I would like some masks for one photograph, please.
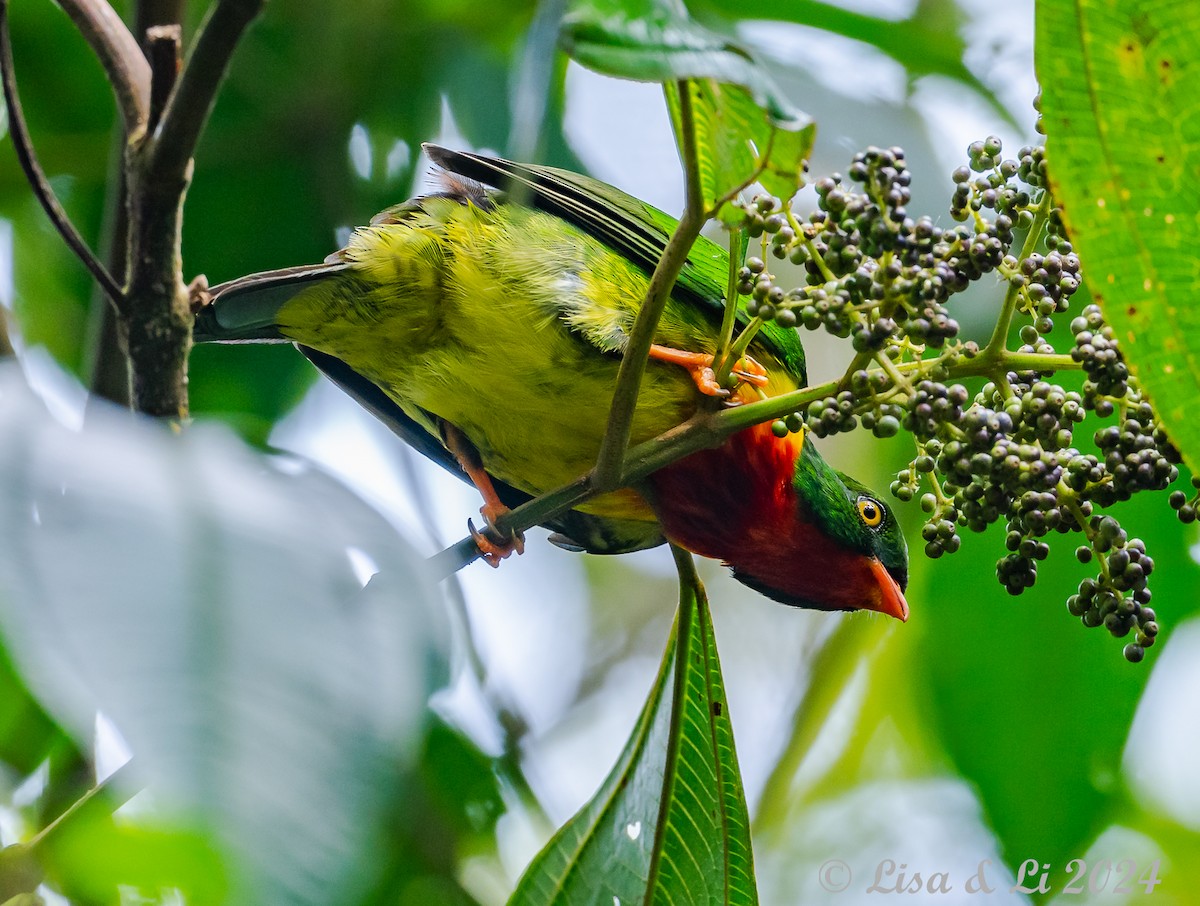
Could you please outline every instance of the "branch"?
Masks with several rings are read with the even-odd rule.
[[[191,49],[188,59],[164,110],[153,150],[151,170],[167,177],[183,173],[191,159],[212,109],[217,92],[242,33],[263,7],[265,0],[217,0],[204,21]]]
[[[104,0],[59,0],[59,3],[96,54],[111,84],[123,119],[126,135],[131,135],[147,123],[150,95],[150,68],[136,40],[111,6]]]
[[[679,84],[679,104],[681,151],[687,182],[685,207],[677,226],[651,278],[645,299],[639,311],[623,353],[606,430],[592,475],[595,488],[602,490],[612,490],[618,486],[622,460],[628,447],[633,416],[655,331],[678,275],[705,221],[704,196],[700,181],[690,86],[682,80]]]
[[[142,141],[131,143],[127,159],[130,224],[129,317],[127,327],[127,344],[131,365],[134,404],[139,411],[158,417],[182,419],[187,417],[187,365],[192,323],[188,289],[182,278],[182,205],[190,180],[194,153],[235,48],[247,26],[262,8],[265,0],[216,0],[192,45],[187,63],[179,73],[175,51],[176,23],[159,22],[147,30],[147,46],[153,71],[151,117],[165,96],[157,128]],[[164,3],[139,10],[139,16],[166,17],[175,9],[173,4]]]
[[[160,122],[171,92],[176,84],[179,72],[182,31],[179,24],[153,25],[145,31],[146,54],[151,66],[150,105],[147,131],[153,132]]]
[[[68,246],[93,275],[103,289],[117,313],[121,314],[126,304],[123,291],[79,234],[55,195],[36,157],[17,92],[8,22],[8,0],[0,0],[0,77],[7,106],[10,132],[17,157],[37,199]]]
[[[840,390],[840,380],[833,380],[752,403],[735,406],[718,412],[702,411],[681,424],[654,438],[629,449],[623,461],[615,487],[634,485],[669,464],[701,450],[714,447],[741,430],[804,410],[813,402],[835,394]],[[586,475],[517,507],[497,519],[496,528],[503,538],[514,532],[523,532],[577,506],[584,501],[607,491],[598,485],[594,469]],[[1038,371],[1079,370],[1081,366],[1066,354],[1019,353],[1007,351],[996,361],[981,361],[979,357],[959,362],[949,368],[947,380],[974,377],[991,377],[1009,371]],[[471,563],[480,556],[474,540],[469,536],[428,559],[436,578],[443,578]],[[934,358],[897,363],[894,367],[899,374],[908,375],[930,366]]]

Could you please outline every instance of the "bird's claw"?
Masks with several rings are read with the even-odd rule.
[[[711,365],[695,365],[688,369],[697,388],[704,394],[709,396],[725,398],[730,397],[730,391],[720,385],[716,378],[716,374]]]
[[[524,535],[520,532],[511,532],[506,535],[496,524],[496,520],[506,509],[497,510],[486,505],[480,509],[486,523],[482,531],[477,529],[471,520],[468,520],[468,530],[482,558],[493,568],[498,568],[501,561],[515,552],[519,555],[524,553]]]
[[[731,373],[736,376],[743,382],[750,384],[756,387],[762,387],[767,385],[769,381],[766,369],[749,355],[744,355],[735,363]]]
[[[687,370],[698,390],[709,397],[730,398],[733,392],[719,381],[714,367],[715,358],[712,354],[686,351],[656,344],[650,347],[650,357],[656,360],[680,366]],[[768,382],[767,370],[749,355],[743,355],[734,364],[729,374],[739,382],[758,387],[765,386]]]

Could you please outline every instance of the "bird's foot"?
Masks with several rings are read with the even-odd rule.
[[[507,532],[497,527],[497,520],[510,510],[501,504],[487,503],[480,510],[486,524],[483,530],[476,529],[473,523],[468,519],[469,531],[483,559],[493,568],[497,568],[502,560],[515,553],[519,555],[524,553],[524,535],[520,532]]]
[[[461,430],[448,422],[442,421],[441,426],[443,437],[447,447],[484,498],[484,504],[479,511],[487,524],[479,531],[469,519],[468,529],[482,558],[493,568],[498,567],[501,561],[513,553],[522,554],[524,550],[524,537],[522,533],[499,528],[497,521],[509,512],[509,508],[502,503],[495,489],[491,478],[484,468],[478,451]]]
[[[714,368],[714,356],[706,353],[689,352],[655,344],[650,347],[650,357],[656,360],[681,366],[688,371],[700,392],[708,396],[729,397],[731,392],[722,386],[717,380]],[[766,369],[749,355],[744,355],[736,362],[730,373],[742,382],[758,387],[765,386],[768,381]]]
[[[747,354],[738,359],[730,373],[737,376],[741,382],[749,384],[755,387],[763,387],[767,385],[769,380],[765,367]]]

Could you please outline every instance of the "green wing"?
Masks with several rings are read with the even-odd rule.
[[[599,240],[648,274],[652,273],[677,225],[677,219],[605,183],[565,170],[492,158],[426,144],[424,149],[434,163],[451,172],[506,191],[512,200],[557,216]],[[698,237],[677,280],[673,295],[697,307],[719,321],[723,313],[728,276],[728,252],[704,236]],[[803,387],[807,382],[804,351],[797,331],[770,322],[760,332],[757,340],[779,359]],[[751,318],[740,304],[736,322],[744,327]]]

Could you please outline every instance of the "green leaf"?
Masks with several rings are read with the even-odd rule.
[[[757,105],[765,110],[776,126],[794,131],[809,125],[809,118],[795,110],[745,49],[692,21],[680,0],[574,0],[563,19],[559,38],[566,52],[579,63],[604,74],[640,81],[669,83],[689,79],[713,79],[721,83],[743,86]]]
[[[934,563],[923,593],[913,588],[909,598],[921,602],[922,621],[912,623],[910,663],[899,675],[908,676],[926,721],[961,775],[972,783],[1011,868],[1033,855],[1059,869],[1081,853],[1107,819],[1123,820],[1125,791],[1120,778],[1122,756],[1134,714],[1155,659],[1175,628],[1200,607],[1195,591],[1200,572],[1188,553],[1190,529],[1171,517],[1161,495],[1141,494],[1122,505],[1121,519],[1132,537],[1143,538],[1156,566],[1150,582],[1163,633],[1143,664],[1129,664],[1121,655],[1122,642],[1101,629],[1086,629],[1067,613],[1063,602],[1080,579],[1094,569],[1076,563],[1069,550],[1056,550],[1039,566],[1037,586],[1014,599],[991,577],[997,553],[1004,547],[1001,528],[967,539],[950,570]],[[981,696],[978,683],[963,681],[970,676],[984,678],[990,693]],[[976,577],[967,596],[963,594],[963,576]],[[1038,821],[1038,815],[1054,815],[1053,822]]]
[[[151,891],[175,887],[188,893],[188,904],[220,904],[229,902],[229,884],[222,858],[205,834],[194,830],[116,824],[111,816],[92,813],[73,817],[53,831],[50,839],[38,846],[38,853],[52,882],[57,879],[70,899],[97,903],[111,901],[112,891],[123,885]]]
[[[721,199],[756,179],[773,193],[788,199],[801,183],[803,165],[810,153],[816,129],[810,117],[794,109],[747,51],[692,21],[679,0],[592,0],[573,3],[562,24],[561,40],[568,53],[581,64],[611,76],[664,83],[677,139],[682,146],[678,83],[686,82],[692,104],[699,171],[706,209],[732,223],[734,211]]]
[[[760,183],[770,192],[786,200],[792,196],[803,181],[803,166],[811,153],[816,125],[806,117],[804,125],[795,132],[779,128],[765,115],[748,92],[738,85],[722,84],[707,80],[694,80],[686,83],[691,96],[699,171],[706,209],[732,224],[737,222],[736,210],[721,200],[734,190],[752,180]],[[681,143],[680,100],[677,82],[664,85],[677,141]]]
[[[599,792],[557,834],[527,868],[508,906],[650,904],[757,904],[747,813],[707,600],[688,554],[675,550],[681,581],[680,606],[663,661],[649,697],[623,753]]]
[[[1059,2],[1039,3],[1036,59],[1040,83],[1052,188],[1084,266],[1089,287],[1113,327],[1125,355],[1155,405],[1169,434],[1195,472],[1200,465],[1200,422],[1195,417],[1195,401],[1200,391],[1200,309],[1194,303],[1200,280],[1195,258],[1200,236],[1200,71],[1194,64],[1200,53],[1200,18],[1182,14],[1176,5],[1123,0],[1105,2]]]
[[[196,424],[180,437],[155,424],[95,405],[80,432],[55,422],[11,367],[0,372],[0,557],[0,630],[24,682],[76,740],[91,741],[97,710],[110,718],[135,754],[131,770],[153,795],[155,825],[171,831],[124,838],[119,865],[166,864],[173,834],[204,839],[225,861],[232,902],[352,902],[379,869],[384,817],[421,730],[431,676],[430,596],[421,565],[384,520],[346,490],[312,471],[276,469],[220,428]],[[365,588],[354,571],[352,557],[379,570]]]

